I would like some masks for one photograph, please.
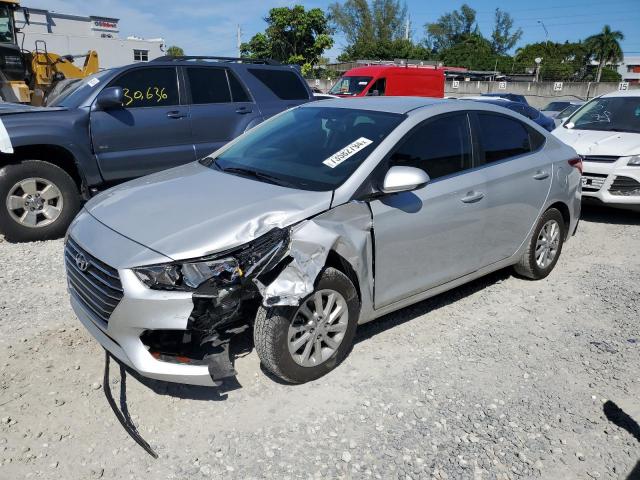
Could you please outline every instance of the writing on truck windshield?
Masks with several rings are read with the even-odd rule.
[[[357,95],[363,91],[372,79],[370,76],[343,76],[331,89],[328,93],[338,95]]]

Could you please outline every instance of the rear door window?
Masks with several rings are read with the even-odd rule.
[[[530,140],[529,129],[522,123],[506,116],[487,113],[478,113],[478,123],[480,147],[484,153],[484,159],[485,163],[490,163],[529,153],[532,149]]]
[[[196,67],[187,67],[186,71],[190,89],[192,104],[226,103],[231,102],[231,95],[226,73],[224,69],[220,68]]]
[[[246,89],[242,84],[235,74],[231,71],[227,71],[232,97],[232,102],[250,102],[252,101]]]
[[[309,95],[307,90],[300,77],[291,71],[272,69],[259,69],[255,68],[248,71],[254,76],[279,98],[285,100],[302,100],[309,99]]]
[[[123,74],[110,83],[109,86],[118,86],[123,89],[124,99],[124,107],[129,108],[163,106],[177,105],[180,103],[176,69],[173,67],[159,67],[155,68],[143,68],[131,70]]]
[[[391,157],[391,166],[409,166],[423,169],[432,179],[454,174],[472,167],[472,150],[470,136],[469,124],[466,114],[450,115],[427,121],[412,132]]]

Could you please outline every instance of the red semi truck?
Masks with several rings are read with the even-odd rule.
[[[431,67],[384,65],[376,65],[354,68],[345,73],[330,90],[330,94],[346,97],[381,96],[418,96],[444,98],[445,70]]]

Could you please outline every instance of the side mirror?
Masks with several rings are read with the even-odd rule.
[[[375,89],[368,92],[368,96],[380,96],[380,94],[379,90]]]
[[[115,86],[106,88],[101,91],[96,100],[96,105],[99,109],[106,110],[118,108],[122,108],[123,106],[124,97],[123,88]]]
[[[385,193],[394,193],[414,190],[427,184],[430,180],[429,175],[421,169],[413,167],[403,166],[395,166],[390,168],[384,179],[382,190]]]

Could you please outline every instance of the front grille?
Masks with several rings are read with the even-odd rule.
[[[616,176],[608,191],[613,195],[622,195],[626,196],[633,195],[640,195],[640,182],[639,182],[632,178],[624,176]]]
[[[69,237],[65,246],[65,262],[69,287],[72,295],[91,313],[98,319],[106,324],[115,308],[123,297],[122,285],[117,270],[100,261],[85,251]],[[77,260],[81,255],[86,261],[81,270]]]
[[[608,175],[604,174],[587,173],[582,175],[582,191],[594,192],[601,189]]]
[[[584,155],[583,160],[587,162],[606,163],[612,163],[616,161],[621,157],[617,156],[585,156]]]

